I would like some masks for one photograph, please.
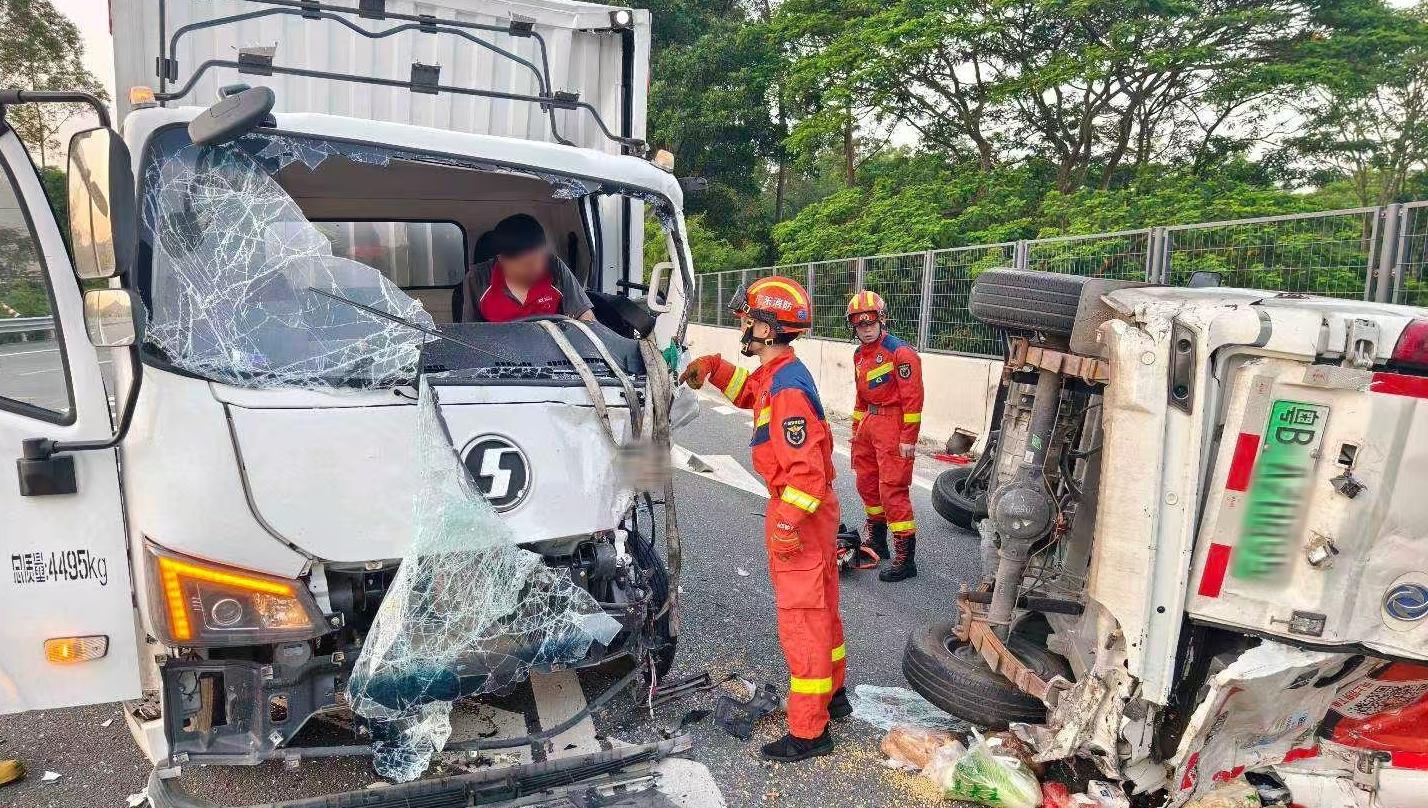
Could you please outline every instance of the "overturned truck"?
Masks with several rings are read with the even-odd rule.
[[[1172,806],[1244,771],[1276,765],[1301,805],[1407,804],[1428,781],[1428,545],[1428,314],[1420,308],[1229,288],[1174,288],[999,268],[979,275],[970,294],[972,315],[1007,332],[1008,354],[990,437],[976,465],[945,480],[939,511],[981,535],[983,581],[958,597],[956,617],[913,632],[903,661],[907,679],[923,696],[959,717],[980,725],[1026,724],[1043,761],[1079,755],[1138,793],[1164,792]]]

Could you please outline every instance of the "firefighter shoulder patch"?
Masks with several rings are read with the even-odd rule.
[[[805,417],[796,416],[784,419],[782,426],[785,442],[789,445],[795,447],[802,446],[807,440],[807,422]]]
[[[912,371],[912,367],[910,363],[902,363],[897,366],[897,372],[900,379],[905,380],[911,379]]]

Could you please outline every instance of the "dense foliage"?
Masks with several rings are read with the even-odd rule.
[[[679,173],[709,178],[710,192],[689,200],[691,239],[699,271],[913,250],[1392,202],[1428,196],[1428,0],[1411,7],[1382,0],[787,0],[656,0],[650,139],[677,153]]]

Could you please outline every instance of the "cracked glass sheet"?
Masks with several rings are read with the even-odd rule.
[[[550,185],[553,198],[572,199],[591,193],[592,186],[576,178],[321,139],[253,135],[233,144],[204,149],[189,144],[152,162],[146,181],[145,224],[154,237],[154,282],[147,341],[177,367],[214,380],[245,387],[393,387],[412,383],[424,334],[311,291],[312,287],[431,328],[434,321],[418,302],[366,264],[334,256],[330,241],[309,222],[272,175],[298,161],[312,171],[333,157],[381,167],[399,159],[454,165],[467,169],[539,179]]]
[[[420,384],[417,425],[419,489],[413,512],[413,541],[367,635],[348,686],[348,700],[355,712],[368,720],[373,733],[374,765],[380,775],[402,783],[419,777],[449,738],[451,702],[458,697],[495,692],[526,679],[532,671],[573,664],[584,658],[595,641],[608,646],[621,626],[562,570],[546,567],[540,556],[516,545],[514,535],[471,483],[446,431],[430,383]]]
[[[310,170],[316,170],[328,157],[339,156],[355,162],[386,167],[392,160],[401,160],[451,166],[488,173],[537,179],[550,185],[552,199],[577,199],[599,189],[599,185],[576,178],[530,170],[524,170],[473,160],[412,152],[386,147],[326,140],[273,135],[269,136],[251,136],[244,141],[257,141],[265,143],[257,153],[257,157],[269,163],[274,171],[280,170],[295,162],[300,162]]]
[[[305,218],[295,202],[252,155],[234,144],[205,149],[189,145],[153,163],[143,214],[153,238],[154,260],[152,305],[146,339],[177,367],[211,379],[245,387],[388,387],[412,383],[424,334],[311,291],[318,289],[430,328],[434,323],[422,306],[368,265],[333,255],[331,242]]]

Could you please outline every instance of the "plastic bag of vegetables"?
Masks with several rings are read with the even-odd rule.
[[[923,774],[941,786],[945,798],[974,802],[997,808],[1037,808],[1041,802],[1041,788],[1035,775],[1018,759],[974,732],[972,746],[964,749],[960,743],[947,744],[938,750],[923,770]]]

